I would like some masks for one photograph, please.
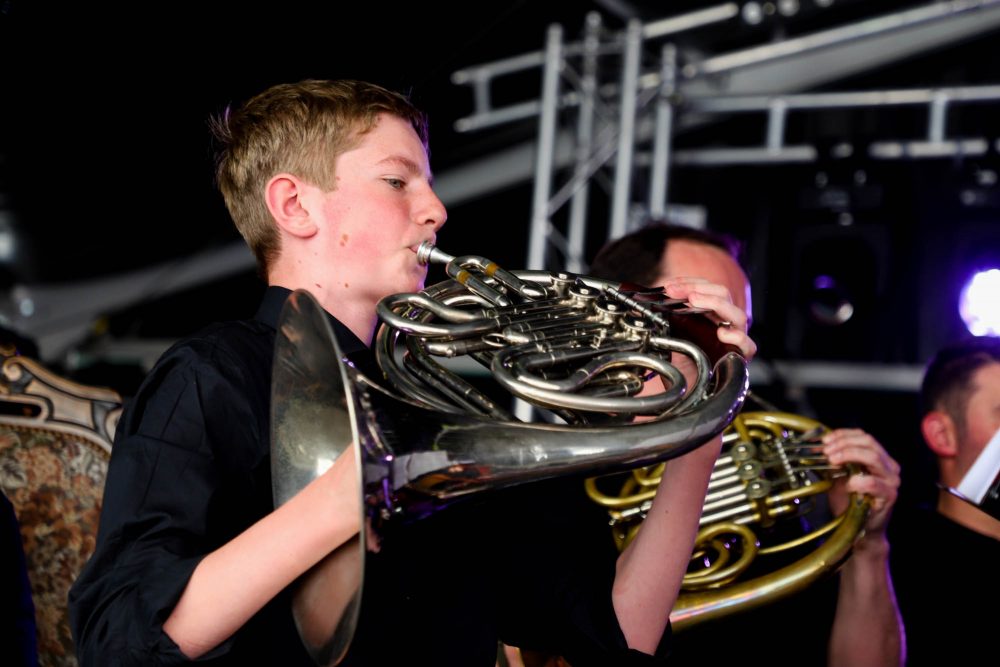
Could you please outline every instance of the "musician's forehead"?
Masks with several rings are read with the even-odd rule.
[[[660,282],[670,277],[699,277],[724,286],[729,289],[733,302],[749,314],[751,310],[751,297],[749,281],[745,273],[736,260],[725,250],[705,243],[683,239],[675,239],[668,243],[667,250],[660,264]]]

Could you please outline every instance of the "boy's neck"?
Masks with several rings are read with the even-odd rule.
[[[273,275],[269,277],[269,285],[284,287],[293,291],[297,289],[305,289],[310,292],[323,308],[332,315],[353,333],[361,341],[370,348],[372,344],[374,333],[378,320],[376,309],[376,304],[371,303],[367,300],[345,298],[343,293],[331,294],[327,291],[307,288],[299,285],[300,281],[290,280],[283,280]]]

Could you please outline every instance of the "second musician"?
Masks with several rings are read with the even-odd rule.
[[[889,546],[885,531],[899,484],[899,467],[873,437],[857,429],[837,429],[823,436],[823,454],[835,465],[855,464],[867,474],[851,476],[845,483],[836,484],[828,497],[834,513],[842,512],[849,492],[870,495],[874,504],[863,534],[833,585],[820,586],[750,614],[711,622],[674,635],[674,664],[701,664],[722,635],[730,646],[766,652],[769,664],[876,665],[898,667],[901,663],[901,625],[888,568]],[[751,313],[750,283],[738,261],[739,244],[729,237],[679,226],[654,223],[603,247],[591,264],[591,273],[598,277],[647,285],[667,284],[677,276],[693,276],[726,285],[737,303]],[[775,628],[780,628],[780,650],[766,648]],[[664,476],[668,476],[673,462],[668,462]]]

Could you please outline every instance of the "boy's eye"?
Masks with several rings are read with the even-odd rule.
[[[401,189],[405,184],[403,180],[395,178],[384,178],[385,182],[395,189]]]

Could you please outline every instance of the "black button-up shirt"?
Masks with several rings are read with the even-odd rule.
[[[273,509],[270,469],[270,388],[276,325],[289,290],[271,287],[254,319],[214,325],[166,351],[127,407],[117,431],[108,475],[96,552],[69,594],[73,627],[81,665],[174,665],[187,661],[162,628],[201,558],[234,538]],[[580,480],[560,480],[487,494],[396,530],[393,548],[367,557],[360,622],[344,665],[495,665],[497,640],[567,655],[575,665],[625,664],[639,655],[626,649],[610,600],[615,561],[607,530],[582,529],[580,523],[604,511],[583,506]],[[200,660],[209,664],[312,665],[294,626],[287,589],[257,614],[232,637]],[[346,327],[330,317],[344,356],[365,375],[380,377],[371,352]]]

